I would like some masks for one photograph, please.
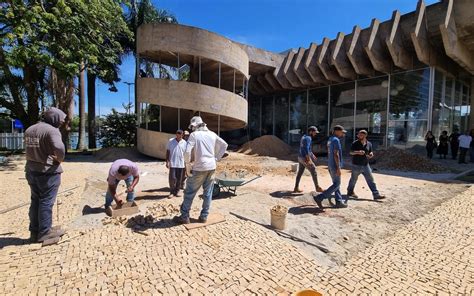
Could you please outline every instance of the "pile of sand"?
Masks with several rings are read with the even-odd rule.
[[[386,150],[380,150],[375,153],[375,162],[376,167],[395,170],[434,173],[445,172],[449,170],[433,162],[425,157],[403,150],[394,147],[390,147]]]
[[[287,144],[278,138],[272,135],[266,135],[255,139],[242,145],[238,152],[251,155],[256,155],[274,157],[280,158],[281,157],[287,157],[293,153],[292,148]]]
[[[110,162],[114,161],[118,159],[123,159],[123,158],[131,160],[138,160],[143,158],[143,155],[139,153],[135,147],[110,147],[106,148],[103,148],[95,152],[94,155],[97,160]]]

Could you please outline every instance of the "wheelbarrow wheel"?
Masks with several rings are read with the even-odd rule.
[[[220,189],[221,191],[219,184],[215,183],[213,186],[212,198],[216,198],[219,197],[220,193]]]

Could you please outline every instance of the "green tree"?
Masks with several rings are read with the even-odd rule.
[[[122,113],[112,108],[112,113],[105,116],[101,126],[100,134],[99,135],[100,141],[103,147],[129,147],[133,145],[136,134],[136,116],[133,114],[129,114],[129,109],[132,107],[128,105],[123,105],[126,111],[127,112]]]
[[[110,0],[60,0],[42,1],[8,0],[0,5],[0,90],[0,106],[9,110],[11,116],[22,120],[27,127],[38,120],[40,101],[43,108],[49,99],[51,104],[61,108],[72,118],[72,112],[74,88],[73,79],[80,71],[82,61],[87,68],[92,68],[103,59],[114,63],[124,50],[121,43],[117,41],[121,38],[132,39],[132,35],[123,16],[123,9],[118,1]]]

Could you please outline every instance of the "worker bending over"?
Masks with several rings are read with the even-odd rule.
[[[139,171],[137,165],[131,161],[127,159],[118,159],[112,163],[107,180],[108,184],[108,189],[106,194],[105,203],[105,209],[107,214],[111,216],[111,205],[114,199],[118,206],[122,206],[123,202],[117,192],[117,187],[120,181],[123,180],[125,181],[127,188],[126,190],[127,194],[126,198],[127,202],[133,202],[135,198],[134,189],[139,181]]]

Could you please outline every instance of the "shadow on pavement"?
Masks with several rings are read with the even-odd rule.
[[[295,215],[308,214],[312,214],[316,215],[324,212],[324,210],[319,208],[315,205],[303,205],[301,206],[293,207],[288,210],[288,213]]]
[[[0,249],[1,249],[8,246],[18,246],[28,244],[30,243],[30,240],[16,237],[0,237]]]

